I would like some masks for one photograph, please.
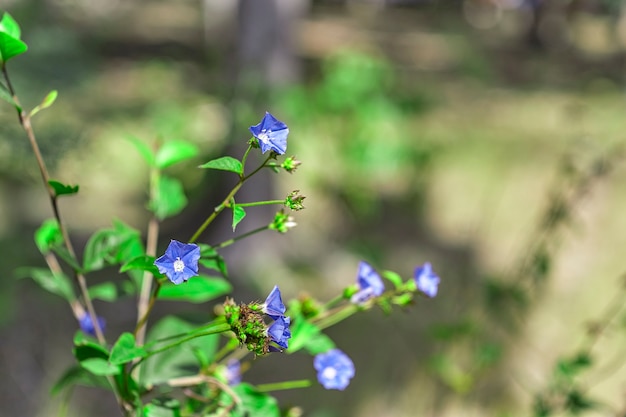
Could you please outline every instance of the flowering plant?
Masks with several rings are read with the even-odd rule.
[[[151,146],[139,141],[132,142],[144,159],[150,171],[148,226],[144,241],[141,232],[120,221],[93,234],[79,255],[58,205],[59,199],[78,193],[79,185],[65,184],[51,177],[38,146],[32,120],[37,113],[53,105],[58,92],[50,92],[38,106],[29,111],[23,108],[11,83],[7,63],[27,50],[17,23],[5,12],[0,23],[0,66],[4,75],[0,87],[0,97],[12,105],[35,154],[54,217],[44,222],[35,234],[35,240],[48,268],[25,268],[22,272],[44,288],[67,301],[78,323],[72,349],[77,363],[60,377],[52,391],[60,392],[74,385],[87,385],[111,391],[124,416],[237,415],[254,415],[262,410],[265,416],[280,416],[280,410],[271,390],[309,387],[314,368],[319,382],[326,389],[345,390],[356,373],[354,362],[323,331],[357,313],[378,306],[388,312],[394,306],[405,307],[414,302],[416,294],[422,293],[431,298],[436,295],[439,279],[428,262],[416,270],[414,279],[405,280],[391,271],[378,272],[364,260],[358,265],[355,283],[332,300],[324,302],[306,294],[285,303],[279,287],[275,285],[263,303],[252,301],[237,303],[227,296],[233,290],[226,264],[220,250],[254,234],[270,229],[284,234],[296,225],[290,212],[302,210],[305,197],[296,190],[283,199],[242,203],[235,197],[247,181],[262,170],[293,173],[301,163],[293,156],[277,162],[287,151],[289,127],[267,111],[259,123],[248,128],[253,136],[241,158],[225,156],[205,162],[198,168],[227,171],[238,179],[219,205],[211,209],[192,235],[182,240],[170,239],[166,250],[159,252],[159,226],[162,221],[181,212],[186,204],[182,184],[164,172],[165,168],[187,162],[198,154],[193,144],[181,141],[168,141]],[[254,362],[250,358],[294,353],[301,350],[312,356],[311,374],[300,380],[256,386],[246,383],[242,372]],[[116,335],[106,332],[106,317],[98,316],[94,300],[116,301],[121,296],[114,281],[89,285],[86,276],[103,268],[117,268],[126,278],[125,295],[136,299],[137,315],[134,328]],[[268,204],[282,206],[266,225],[213,245],[202,241],[203,233],[224,210],[231,213],[233,234],[250,208]],[[216,302],[215,315],[207,314],[203,323],[189,323],[176,316],[168,316],[152,325],[150,320],[154,305],[166,300],[201,303]],[[260,148],[259,161],[253,154]]]

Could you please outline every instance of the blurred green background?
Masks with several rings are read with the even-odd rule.
[[[242,0],[238,1],[0,0],[0,10],[7,11],[20,23],[29,52],[9,63],[12,80],[26,109],[35,106],[50,89],[59,89],[59,100],[36,118],[35,129],[54,179],[82,186],[79,194],[61,203],[75,242],[82,246],[92,232],[118,218],[143,230],[149,218],[145,209],[147,169],[127,138],[191,140],[203,150],[197,164],[223,154],[240,155],[250,134],[247,130],[267,109],[290,126],[288,153],[304,162],[291,176],[264,175],[243,190],[244,200],[280,198],[296,188],[306,195],[305,210],[295,214],[298,227],[285,236],[261,234],[226,252],[239,301],[261,299],[275,283],[288,299],[306,291],[326,300],[354,281],[360,258],[409,278],[415,266],[429,260],[442,278],[439,296],[388,316],[377,310],[352,318],[327,332],[355,361],[357,376],[344,394],[317,388],[277,393],[282,406],[300,405],[307,416],[532,416],[535,395],[548,390],[556,361],[577,352],[592,321],[603,316],[609,303],[624,304],[623,254],[626,238],[626,176],[622,163],[625,114],[626,6],[619,0],[395,0]],[[57,416],[60,398],[50,398],[48,389],[72,361],[71,338],[78,326],[66,304],[26,280],[16,280],[14,270],[22,265],[44,265],[31,238],[34,231],[51,214],[32,153],[9,104],[0,107],[0,281],[0,416]],[[625,324],[610,328],[594,345],[595,366],[584,379],[585,392],[604,405],[583,415],[622,416],[626,414]],[[163,224],[161,241],[186,238],[224,195],[232,177],[194,169],[194,164],[171,169],[184,182],[191,204],[185,212]],[[311,358],[296,353],[259,360],[245,378],[258,383],[315,377]],[[70,416],[108,416],[117,414],[114,400],[94,390],[78,390],[72,398]],[[118,305],[96,304],[112,335],[132,327],[136,313],[132,299]],[[272,209],[250,211],[240,232],[268,223]],[[203,240],[214,244],[233,234],[225,218]],[[187,305],[162,304],[156,315],[187,311]],[[197,314],[210,312],[212,306],[195,306]],[[616,322],[626,321],[619,309]]]

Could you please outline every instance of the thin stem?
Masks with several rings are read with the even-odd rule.
[[[285,200],[269,200],[267,201],[263,201],[247,203],[237,203],[237,206],[242,207],[252,207],[266,205],[272,205],[281,204],[281,205],[285,203]]]
[[[242,186],[244,182],[261,170],[266,164],[272,156],[272,154],[270,154],[263,163],[249,174],[247,175],[241,174],[238,182],[223,200],[221,204],[218,205],[191,237],[189,243],[194,243],[213,221],[225,208],[229,206],[232,199]],[[246,157],[250,150],[250,146],[244,155],[244,160]]]
[[[351,304],[339,308],[333,312],[329,312],[329,315],[313,321],[318,328],[322,330],[326,328],[330,327],[348,318],[358,311],[364,308],[363,306],[359,306]]]
[[[64,242],[69,254],[77,261],[77,258],[67,230],[62,219],[57,202],[57,197],[49,183],[50,178],[32,127],[30,118],[23,110],[18,112],[18,117],[21,125],[26,133],[38,164],[42,180],[47,191],[52,209],[59,226]],[[106,344],[106,340],[98,322],[96,313],[88,293],[85,277],[77,271],[75,271],[75,277],[88,312],[91,318],[98,341],[102,344]],[[2,71],[11,95],[16,105],[21,108],[18,98],[10,80],[6,65],[2,65]]]
[[[197,332],[192,333],[185,337],[172,343],[162,347],[149,352],[142,360],[142,361],[154,355],[170,349],[174,347],[178,346],[188,341],[192,340],[196,338],[214,334],[222,333],[230,330],[231,328],[229,324],[225,323],[219,323],[212,327],[201,332]]]
[[[138,321],[134,332],[136,335],[141,327],[145,326],[145,325],[157,299],[159,291],[160,291],[161,285],[160,281],[156,280],[155,283],[152,294],[150,298],[145,312]]]
[[[282,382],[274,383],[261,384],[256,386],[257,391],[262,392],[267,392],[283,390],[303,388],[307,388],[312,384],[310,380],[295,380],[291,381],[286,381]]]
[[[215,249],[220,249],[229,246],[238,241],[243,239],[260,232],[267,230],[269,230],[270,225],[265,225],[267,226],[260,227],[251,231],[242,234],[238,236],[222,242],[215,246],[212,247]]]

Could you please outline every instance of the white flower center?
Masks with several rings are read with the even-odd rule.
[[[263,143],[267,144],[269,141],[270,140],[269,135],[271,132],[271,130],[269,130],[263,129],[258,135],[258,139],[262,141]]]
[[[327,367],[323,370],[322,374],[325,379],[329,379],[331,380],[335,378],[337,374],[337,370],[335,368],[331,367]]]
[[[184,262],[179,258],[181,257],[177,257],[173,264],[174,270],[176,272],[181,272],[184,270],[185,266]]]

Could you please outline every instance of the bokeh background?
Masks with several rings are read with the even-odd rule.
[[[299,226],[285,236],[261,234],[225,252],[239,301],[262,299],[275,283],[289,299],[305,291],[326,300],[354,281],[360,258],[409,278],[415,266],[429,260],[442,279],[439,296],[387,316],[378,310],[358,315],[327,332],[354,360],[358,373],[346,393],[326,391],[320,387],[277,393],[282,406],[301,406],[305,416],[532,416],[535,397],[549,389],[556,362],[587,343],[590,324],[608,314],[615,319],[601,336],[594,338],[594,367],[584,379],[584,391],[603,405],[583,415],[626,416],[626,317],[623,313],[626,230],[626,176],[622,162],[625,134],[626,7],[621,0],[144,0],[0,0],[0,9],[14,15],[31,50],[9,63],[13,82],[26,108],[34,106],[52,88],[61,93],[53,107],[37,116],[35,128],[54,179],[81,185],[81,193],[61,203],[77,246],[84,245],[90,234],[117,218],[143,230],[147,222],[146,199],[147,169],[127,138],[191,140],[203,150],[197,164],[224,154],[240,155],[249,136],[247,129],[268,110],[291,127],[288,152],[304,162],[294,175],[265,175],[243,190],[246,199],[280,198],[296,188],[306,195],[305,210],[295,214]],[[32,240],[33,231],[51,214],[30,149],[10,106],[3,104],[0,115],[0,416],[57,416],[62,398],[49,396],[49,389],[72,362],[71,341],[77,325],[67,304],[28,281],[16,279],[15,269],[25,265],[44,265]],[[188,236],[228,190],[230,176],[198,170],[192,163],[169,172],[183,180],[191,203],[185,212],[163,224],[161,242]],[[257,360],[245,379],[258,383],[314,377],[311,358],[297,354]],[[113,398],[91,389],[76,390],[68,416],[117,416]],[[97,303],[112,335],[133,327],[136,312],[132,299],[113,305]],[[252,210],[240,227],[241,232],[268,222],[272,210]],[[227,221],[219,223],[203,240],[212,244],[232,235]],[[187,312],[187,305],[160,304],[156,315]],[[207,314],[212,305],[194,306],[196,314]],[[113,270],[91,280],[115,279]]]

